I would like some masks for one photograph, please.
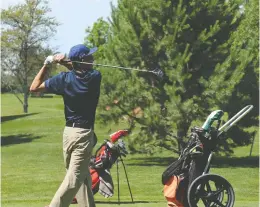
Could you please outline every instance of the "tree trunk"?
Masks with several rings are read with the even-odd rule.
[[[190,125],[189,123],[183,123],[185,122],[181,123],[177,125],[178,129],[177,131],[178,143],[178,148],[180,152],[183,150],[186,144],[184,140],[184,139],[187,135],[188,130]]]
[[[29,94],[27,85],[25,86],[24,87],[24,96],[23,107],[24,113],[28,113],[28,96]]]
[[[250,150],[250,153],[249,155],[251,158],[253,149],[255,137],[254,135],[253,139]]]

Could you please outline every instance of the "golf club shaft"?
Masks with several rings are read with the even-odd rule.
[[[91,65],[106,67],[120,69],[128,70],[132,70],[146,72],[155,73],[154,71],[150,70],[140,69],[127,67],[117,66],[102,64],[92,63],[77,61],[64,60],[66,61],[62,61],[64,62],[68,62],[77,63]]]
[[[133,203],[134,202],[131,189],[130,187],[130,183],[129,182],[128,177],[124,163],[121,155],[120,154],[120,159],[122,163],[124,170],[127,181],[128,187],[130,194],[132,202]]]
[[[118,194],[118,204],[120,204],[120,194],[119,181],[119,165],[118,167],[119,162],[117,159],[116,163],[117,169],[117,180]]]

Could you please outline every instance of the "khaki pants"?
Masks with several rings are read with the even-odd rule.
[[[93,147],[94,137],[94,133],[92,129],[86,129],[69,127],[65,127],[63,137],[63,144],[64,160],[67,172],[65,177],[63,181],[52,200],[49,207],[68,207],[71,203],[75,195],[78,201],[79,207],[95,207],[94,199],[91,187],[92,183],[90,174],[89,169],[89,164],[92,151]]]

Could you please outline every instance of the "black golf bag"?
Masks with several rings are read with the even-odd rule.
[[[182,152],[178,160],[169,165],[162,175],[162,182],[164,186],[164,194],[168,202],[168,206],[183,207],[196,207],[201,206],[220,207],[233,207],[235,200],[235,193],[230,183],[224,178],[218,175],[209,173],[212,156],[219,141],[224,138],[225,132],[243,117],[252,110],[253,106],[249,105],[242,109],[225,123],[225,124],[220,127],[222,115],[225,113],[221,110],[217,110],[212,112],[204,123],[202,127],[195,127],[191,129],[191,133],[187,145]],[[216,126],[212,127],[213,121],[217,121]]]
[[[209,154],[214,147],[215,146],[214,141],[216,139],[208,139],[205,135],[202,128],[196,127],[191,129],[190,138],[186,146],[182,152],[179,158],[167,167],[167,169],[163,172],[162,177],[162,184],[166,186],[164,191],[171,193],[174,189],[174,195],[169,200],[175,203],[180,206],[188,206],[186,195],[187,195],[187,191],[190,185],[196,178],[202,174],[205,168]],[[170,186],[169,191],[166,187]],[[174,179],[178,181],[174,183]]]

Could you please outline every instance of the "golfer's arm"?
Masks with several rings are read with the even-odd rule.
[[[46,91],[44,80],[47,73],[49,69],[47,65],[44,65],[40,70],[34,79],[30,87],[30,92],[42,92]]]

